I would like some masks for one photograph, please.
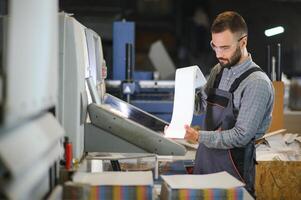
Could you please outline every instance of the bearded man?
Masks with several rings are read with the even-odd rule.
[[[246,188],[251,195],[255,197],[254,183],[255,181],[255,139],[262,136],[267,130],[271,120],[271,116],[274,99],[274,90],[271,82],[267,76],[258,65],[254,63],[247,49],[248,33],[248,28],[242,16],[235,12],[227,11],[218,15],[211,26],[211,32],[212,40],[210,44],[219,62],[216,66],[212,69],[206,85],[196,92],[196,100],[195,109],[197,113],[204,112],[205,116],[204,125],[201,131],[196,130],[187,125],[185,126],[186,132],[185,139],[190,140],[197,141],[199,145],[196,156],[194,171],[195,174],[208,174],[222,171],[226,171],[246,184]]]

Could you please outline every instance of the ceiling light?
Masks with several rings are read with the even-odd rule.
[[[267,37],[273,36],[279,34],[283,33],[284,32],[284,28],[281,26],[277,26],[279,27],[275,27],[270,29],[265,30],[265,32],[264,32]]]

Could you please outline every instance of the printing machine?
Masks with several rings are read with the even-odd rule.
[[[104,82],[105,76],[105,68],[100,37],[92,30],[83,26],[71,16],[65,13],[60,13],[60,62],[59,101],[58,112],[59,118],[67,134],[74,145],[74,152],[75,158],[80,159],[84,152],[111,152],[134,153],[154,153],[160,155],[184,155],[186,151],[185,147],[170,139],[164,137],[162,133],[166,122],[152,115],[105,92]],[[88,121],[86,118],[88,113]]]

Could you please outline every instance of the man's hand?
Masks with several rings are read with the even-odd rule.
[[[185,125],[186,135],[185,133],[184,139],[185,139],[190,142],[194,143],[198,142],[199,138],[199,132],[193,128],[192,129],[189,125]]]

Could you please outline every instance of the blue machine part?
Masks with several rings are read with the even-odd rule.
[[[149,71],[134,71],[133,74],[133,78],[135,81],[144,80],[153,80],[153,72]]]
[[[128,43],[132,44],[134,48],[133,49],[132,59],[134,62],[135,58],[135,23],[133,22],[124,21],[120,21],[118,22],[114,22],[113,25],[113,76],[113,80],[125,80],[126,78],[126,43]]]

